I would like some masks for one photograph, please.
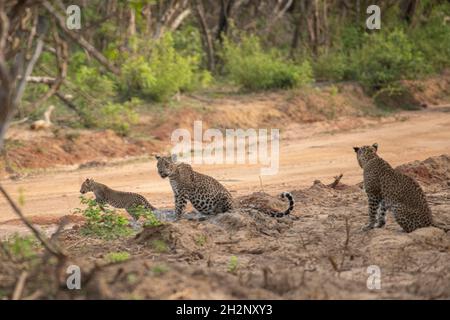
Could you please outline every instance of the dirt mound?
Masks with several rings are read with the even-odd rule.
[[[414,178],[420,182],[426,185],[433,184],[438,184],[444,186],[450,186],[450,155],[440,155],[442,156],[432,157],[427,159],[423,161],[416,161],[399,166],[396,168],[402,172]]]
[[[149,141],[137,141],[120,137],[112,131],[106,130],[107,131],[95,132],[84,131],[80,132],[67,132],[65,135],[60,133],[56,136],[50,137],[44,136],[28,141],[10,140],[6,142],[6,151],[4,158],[6,168],[10,171],[14,171],[26,168],[28,169],[47,168],[63,165],[68,165],[81,164],[81,167],[89,167],[102,165],[108,161],[115,158],[123,158],[141,155],[158,149],[156,143]]]

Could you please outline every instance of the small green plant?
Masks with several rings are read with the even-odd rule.
[[[124,262],[130,259],[130,255],[128,252],[122,251],[120,252],[111,252],[106,255],[105,258],[109,263],[117,263]]]
[[[161,275],[169,271],[169,268],[165,265],[158,265],[154,266],[151,270],[155,275]]]
[[[147,209],[142,206],[139,206],[133,209],[133,216],[135,216],[137,220],[138,219],[142,217],[144,220],[144,227],[157,227],[162,225],[162,223],[155,215],[151,210]]]
[[[164,240],[158,239],[151,241],[151,245],[154,250],[160,253],[164,253],[169,251],[169,248],[167,244]]]
[[[207,239],[205,235],[199,235],[195,240],[196,244],[200,246],[204,246],[207,241]]]
[[[36,257],[37,252],[40,246],[37,240],[32,236],[22,236],[15,234],[5,242],[4,240],[1,244],[5,252],[14,259],[19,260],[28,260]]]
[[[98,203],[94,199],[90,199],[81,195],[80,200],[81,204],[88,206],[84,209],[77,208],[74,213],[81,213],[86,218],[86,222],[81,229],[82,234],[95,237],[107,239],[113,239],[128,236],[133,233],[132,229],[128,226],[128,220],[124,217],[120,215],[114,210],[107,207],[100,207]]]
[[[228,266],[228,272],[233,273],[235,273],[237,271],[238,265],[238,258],[234,255],[230,257],[230,260]]]

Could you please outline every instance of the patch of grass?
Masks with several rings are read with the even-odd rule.
[[[142,206],[138,206],[132,210],[132,214],[138,219],[142,217],[144,218],[144,227],[157,227],[162,225],[163,224],[154,214],[151,210],[147,209]]]
[[[17,260],[29,260],[36,257],[38,251],[40,247],[40,245],[36,238],[32,236],[22,236],[15,234],[10,238],[6,241],[0,242],[3,249],[8,255]]]
[[[230,260],[228,266],[228,272],[233,273],[235,273],[237,270],[239,262],[237,257],[233,255],[233,256],[230,257]]]
[[[195,243],[200,246],[204,246],[206,244],[207,240],[206,236],[204,235],[200,235],[195,239]]]
[[[136,284],[139,279],[138,278],[137,274],[135,273],[130,273],[128,274],[127,275],[126,279],[128,283],[128,284],[132,285]]]
[[[129,253],[124,251],[120,251],[122,252],[111,252],[106,255],[105,258],[109,263],[118,263],[128,261],[130,258],[131,257]]]
[[[151,271],[156,275],[161,275],[169,271],[169,268],[165,265],[157,265],[153,267],[152,267]]]
[[[164,253],[169,251],[169,248],[167,244],[164,240],[158,239],[151,241],[151,245],[154,250],[160,253]]]
[[[83,209],[79,208],[75,209],[75,213],[81,213],[86,218],[86,222],[80,230],[82,235],[105,239],[115,239],[132,235],[134,232],[128,225],[128,220],[124,217],[120,215],[114,210],[107,207],[101,208],[95,200],[80,196],[81,204],[87,205],[87,207]]]

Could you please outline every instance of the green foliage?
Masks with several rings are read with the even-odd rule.
[[[149,52],[144,52],[132,57],[125,62],[122,67],[123,74],[120,86],[122,91],[130,95],[137,95],[149,98],[156,101],[166,101],[178,92],[183,91],[191,90],[197,86],[204,86],[208,84],[211,79],[209,73],[200,69],[200,57],[197,55],[182,55],[175,49],[172,35],[168,33],[155,43]]]
[[[16,260],[28,260],[36,257],[37,251],[40,246],[36,239],[32,236],[22,236],[15,234],[10,238],[6,241],[1,242],[2,250],[8,254],[11,257]]]
[[[142,217],[144,220],[144,227],[157,227],[162,225],[162,223],[155,215],[152,211],[142,206],[137,206],[139,207],[134,208],[132,213],[135,218],[138,219]]]
[[[124,217],[120,215],[115,211],[105,207],[102,209],[95,199],[91,199],[81,196],[80,199],[81,204],[88,206],[84,209],[76,208],[75,213],[81,213],[86,218],[86,222],[81,229],[81,233],[84,235],[105,239],[114,239],[131,235],[133,233],[131,229],[128,225],[128,220]]]
[[[107,103],[104,107],[100,109],[100,116],[98,119],[97,124],[99,127],[111,129],[117,133],[121,135],[128,135],[130,128],[130,124],[135,124],[138,120],[138,115],[135,111],[136,105],[140,104],[140,100],[135,98],[122,104],[118,103]]]
[[[130,257],[131,257],[129,253],[125,251],[120,251],[122,252],[111,252],[106,255],[105,258],[109,263],[119,263],[124,262],[130,259]]]
[[[228,272],[233,273],[235,273],[237,271],[238,265],[238,258],[234,255],[230,257],[230,260],[228,266]]]
[[[151,241],[151,245],[154,250],[160,253],[165,253],[169,251],[169,248],[167,244],[164,240],[160,239],[156,239]]]
[[[204,246],[206,244],[207,240],[206,236],[204,235],[199,235],[195,240],[196,244],[200,246]]]
[[[370,90],[378,90],[386,87],[401,79],[412,79],[423,73],[426,65],[423,55],[414,46],[413,42],[408,39],[404,32],[400,28],[388,33],[375,33],[367,36],[361,50],[355,53],[355,76],[364,86]]]
[[[431,65],[433,71],[440,71],[444,68],[450,66],[450,21],[445,22],[450,14],[450,4],[449,4],[436,7],[427,23],[418,25],[410,34],[410,38],[415,40],[414,42],[418,48],[424,55],[426,57],[426,61]]]
[[[168,272],[169,270],[169,268],[165,265],[157,265],[153,267],[152,267],[151,271],[156,275],[161,275]]]
[[[312,81],[312,70],[310,64],[306,61],[298,65],[291,62],[287,62],[274,51],[267,52],[262,47],[259,39],[255,36],[243,36],[240,44],[234,43],[227,38],[224,39],[222,56],[227,76],[235,83],[247,90],[262,90],[280,88],[291,88],[306,84]]]
[[[326,54],[320,55],[314,63],[313,66],[315,79],[320,80],[329,80],[340,81],[344,79],[346,74],[348,71],[348,62],[344,54],[340,52],[334,52]]]

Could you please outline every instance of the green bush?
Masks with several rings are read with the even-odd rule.
[[[81,204],[88,206],[84,209],[77,208],[75,212],[80,213],[86,218],[86,222],[81,229],[81,233],[84,235],[89,236],[106,239],[114,239],[130,235],[134,232],[132,230],[128,225],[128,220],[124,217],[120,215],[114,210],[112,210],[107,207],[101,208],[95,199],[91,199],[81,196],[80,199]]]
[[[450,67],[450,22],[445,22],[446,17],[450,16],[450,5],[436,7],[429,21],[423,25],[419,25],[410,33],[410,38],[414,40],[415,44],[424,55],[434,71],[439,71],[446,67]]]
[[[407,37],[402,30],[398,29],[388,33],[376,33],[367,35],[362,48],[354,54],[354,60],[355,62],[353,66],[356,79],[362,83],[367,89],[376,91],[386,87],[401,79],[412,79],[423,73],[427,66],[422,54]]]
[[[346,58],[342,53],[338,52],[333,52],[319,56],[313,65],[314,73],[314,78],[317,80],[329,80],[340,81],[344,79],[348,70],[347,66],[348,62]]]
[[[150,52],[138,52],[135,57],[130,58],[123,64],[122,69],[123,73],[120,86],[123,92],[129,95],[137,95],[149,98],[156,101],[165,101],[174,95],[178,92],[191,90],[198,86],[202,86],[207,85],[211,78],[208,72],[201,70],[200,65],[200,57],[197,55],[188,55],[184,56],[175,49],[173,39],[170,32],[156,42]]]
[[[147,209],[142,206],[137,206],[139,207],[134,208],[132,213],[135,218],[138,219],[142,217],[144,220],[144,226],[147,227],[157,227],[162,225],[162,223],[154,214],[151,210]]]
[[[40,245],[34,236],[21,236],[16,234],[10,238],[6,241],[1,242],[0,245],[2,250],[7,253],[7,255],[14,259],[22,261],[31,259],[36,257]]]
[[[284,61],[275,51],[269,52],[264,51],[258,38],[254,36],[242,37],[240,44],[233,43],[225,37],[223,47],[222,58],[224,62],[225,71],[228,77],[234,82],[247,90],[261,90],[279,88],[290,88],[299,86],[308,83],[312,81],[312,70],[310,64],[306,61],[299,65],[289,62]]]

